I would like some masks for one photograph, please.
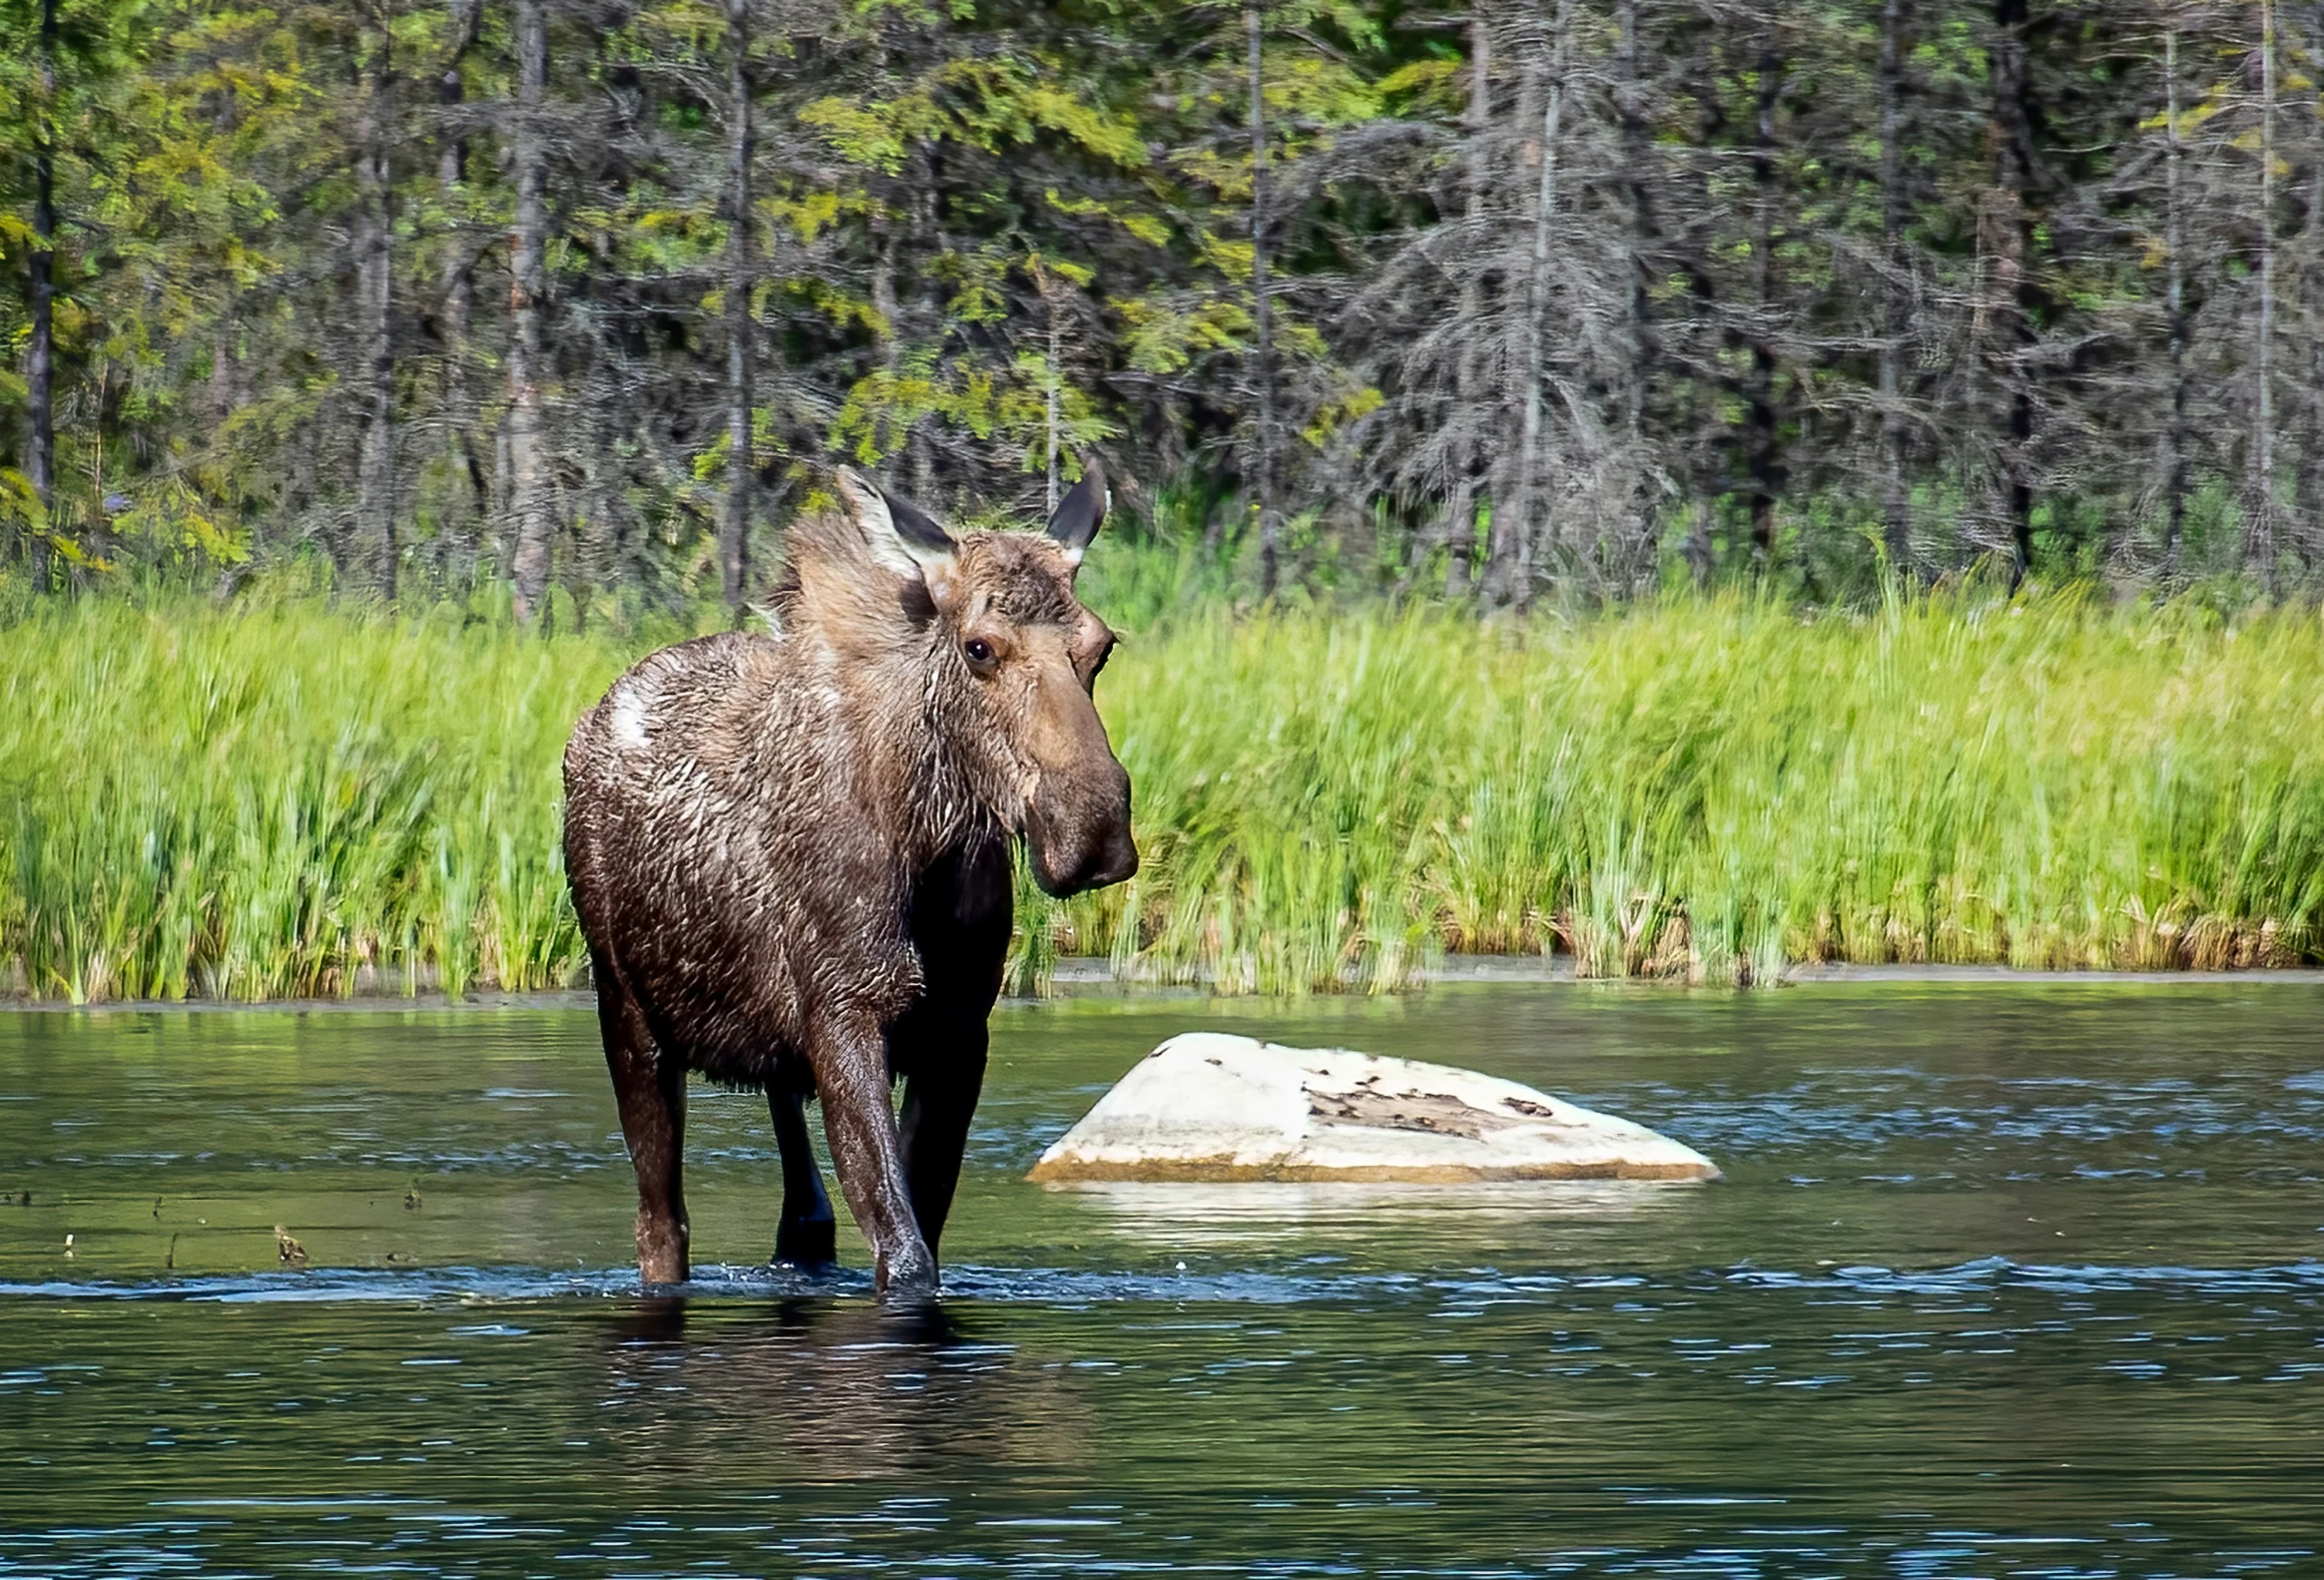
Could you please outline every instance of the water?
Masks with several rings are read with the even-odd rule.
[[[1943,987],[1878,984],[1734,995],[1542,986],[1450,987],[1413,1002],[1270,1005],[1111,999],[1003,1009],[936,1317],[883,1317],[860,1271],[823,1284],[769,1273],[777,1168],[759,1103],[696,1088],[688,1153],[700,1288],[682,1301],[642,1301],[627,1268],[631,1188],[587,1011],[0,1015],[0,1574],[915,1575],[2319,1575],[2324,1556],[2324,989],[2299,985]],[[1715,1186],[1162,1188],[1044,1191],[1019,1180],[1037,1152],[1162,1035],[1199,1024],[1476,1065],[1663,1128],[1725,1166]],[[280,1268],[278,1223],[310,1260]]]

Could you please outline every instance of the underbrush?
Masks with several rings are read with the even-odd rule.
[[[1796,960],[1995,962],[2043,967],[2206,968],[2313,960],[2324,946],[2324,627],[2312,610],[2251,613],[1955,593],[1825,617],[1746,597],[1682,598],[1589,618],[1496,624],[1425,607],[1241,613],[1207,600],[1132,635],[1107,670],[1098,698],[1134,782],[1143,870],[1129,885],[1055,905],[1021,884],[1012,982],[1037,987],[1059,954],[1107,954],[1124,974],[1246,992],[1400,988],[1443,952],[1570,951],[1581,973],[1763,982]],[[186,597],[56,603],[0,625],[0,966],[21,993],[81,1000],[562,987],[584,969],[559,856],[557,760],[571,723],[645,643],[605,632],[525,637],[493,617],[367,615],[306,597],[218,604]]]

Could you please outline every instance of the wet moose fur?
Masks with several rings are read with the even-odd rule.
[[[780,635],[722,634],[664,649],[636,665],[578,725],[565,757],[567,864],[595,974],[606,1054],[639,1190],[637,1253],[647,1283],[681,1283],[690,1271],[681,1168],[687,1071],[768,1093],[785,1179],[777,1257],[809,1264],[834,1258],[833,1214],[804,1124],[803,1100],[820,1095],[833,1165],[885,1294],[926,1296],[985,1063],[987,1025],[1011,928],[1011,840],[1022,836],[1035,880],[1056,895],[1120,881],[1135,872],[1127,776],[1112,755],[1090,693],[1114,637],[1073,595],[1074,570],[1106,507],[1103,481],[1093,464],[1041,533],[948,533],[910,506],[842,470],[839,511],[797,523],[775,605]],[[900,1122],[889,1097],[894,1080],[904,1084]]]

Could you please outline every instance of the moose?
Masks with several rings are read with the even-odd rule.
[[[1011,929],[1013,844],[1021,837],[1033,880],[1056,897],[1119,882],[1136,873],[1128,775],[1113,755],[1092,694],[1116,636],[1075,597],[1076,570],[1108,507],[1103,471],[1093,460],[1041,531],[950,531],[845,467],[835,474],[839,506],[795,523],[766,633],[725,632],[663,649],[631,668],[579,722],[564,757],[566,864],[594,972],[603,1042],[639,1196],[635,1246],[646,1285],[682,1284],[689,1276],[689,1231],[681,1178],[687,1073],[767,1094],[784,1173],[776,1259],[809,1266],[836,1260],[835,1219],[803,1117],[805,1100],[820,1097],[830,1155],[851,1213],[869,1242],[882,1299],[922,1303],[936,1291],[936,1248],[955,1192]]]

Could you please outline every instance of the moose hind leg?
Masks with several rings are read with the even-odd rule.
[[[824,1267],[836,1262],[836,1220],[803,1114],[804,1094],[779,1082],[769,1087],[770,1108],[783,1166],[783,1205],[777,1233],[775,1261],[804,1267]]]
[[[601,959],[594,962],[602,1033],[623,1134],[637,1178],[639,1202],[635,1233],[641,1279],[648,1285],[681,1284],[689,1277],[689,1227],[682,1191],[682,1156],[685,1110],[685,1069],[682,1061],[657,1048],[639,1007],[618,974]]]

